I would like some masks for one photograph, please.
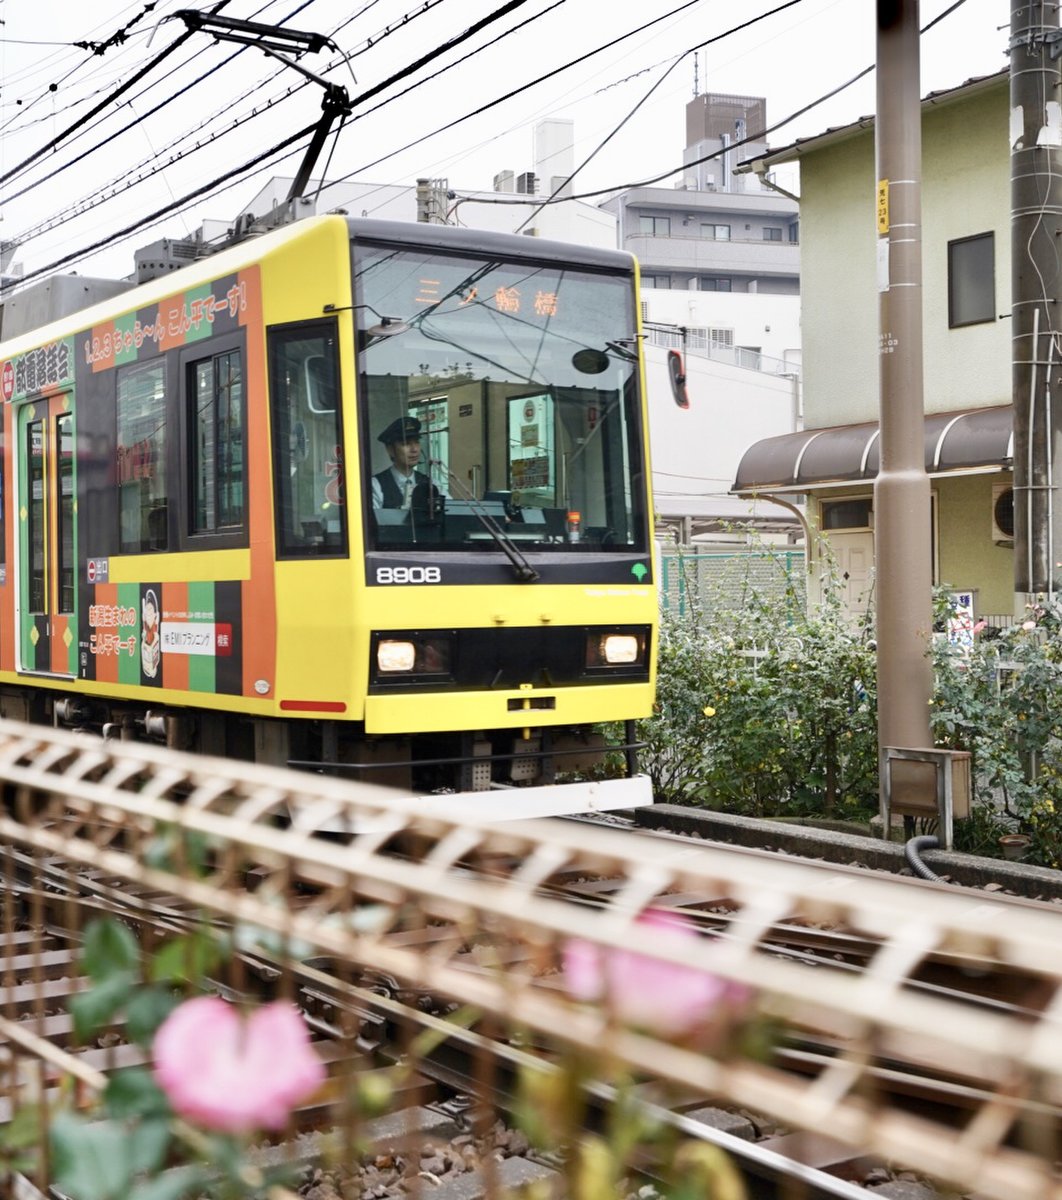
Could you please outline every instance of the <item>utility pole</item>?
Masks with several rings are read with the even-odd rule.
[[[447,212],[448,200],[454,198],[448,187],[448,180],[442,179],[417,178],[416,185],[417,220],[421,223],[447,224]]]
[[[928,655],[932,624],[932,584],[930,483],[924,467],[921,223],[921,129],[918,0],[877,0],[877,111],[875,125],[877,177],[880,415],[880,468],[874,487],[875,550],[876,566],[879,747],[922,748],[932,747],[929,722],[932,670]],[[886,764],[882,755],[882,796],[886,796]]]
[[[1012,374],[1014,449],[1015,607],[1019,614],[1034,597],[1055,593],[1056,571],[1062,559],[1062,502],[1052,474],[1062,431],[1059,391],[1062,345],[1058,339],[1062,293],[1062,122],[1059,57],[1062,52],[1058,4],[1049,0],[1011,0],[1010,75],[1011,135]]]

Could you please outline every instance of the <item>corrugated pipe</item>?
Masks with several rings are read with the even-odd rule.
[[[923,879],[934,881],[941,881],[941,877],[925,864],[920,857],[921,851],[939,848],[940,843],[938,837],[928,835],[911,838],[904,845],[904,855],[907,863],[917,876]]]

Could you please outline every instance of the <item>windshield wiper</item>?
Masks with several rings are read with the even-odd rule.
[[[511,563],[518,582],[533,582],[539,578],[539,574],[512,540],[459,477],[447,467],[447,474],[451,487],[464,494],[459,497],[468,502],[474,514]]]

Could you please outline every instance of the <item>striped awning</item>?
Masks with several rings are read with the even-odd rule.
[[[731,492],[744,495],[770,491],[804,491],[814,487],[874,479],[880,466],[878,422],[869,422],[796,432],[762,440],[753,444],[742,457]],[[1012,405],[930,414],[925,417],[925,469],[930,476],[1012,469],[1013,454]]]

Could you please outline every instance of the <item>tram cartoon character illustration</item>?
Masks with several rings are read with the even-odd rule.
[[[161,658],[160,625],[160,615],[158,599],[154,589],[148,589],[143,598],[141,606],[142,631],[141,648],[141,663],[144,674],[153,680],[157,675]]]

